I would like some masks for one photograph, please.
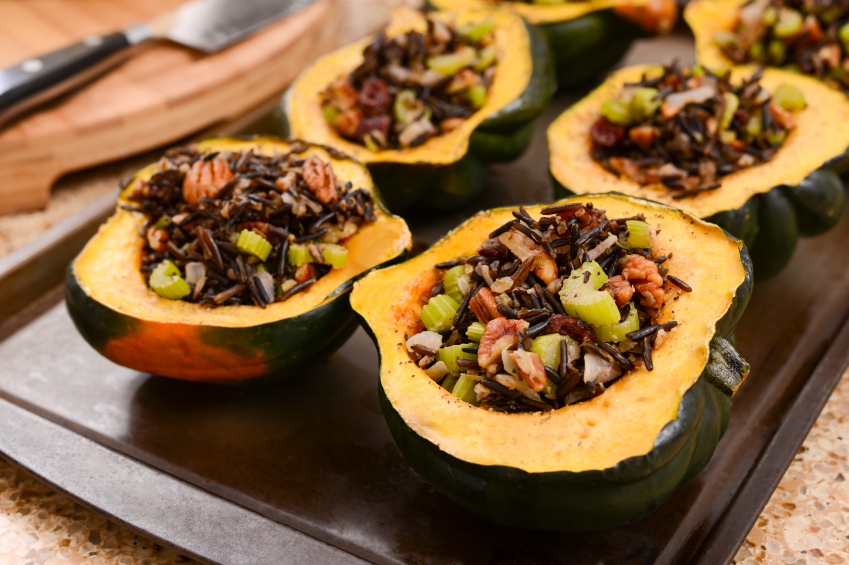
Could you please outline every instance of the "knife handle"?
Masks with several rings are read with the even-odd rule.
[[[0,126],[32,108],[55,98],[94,79],[119,63],[130,54],[128,47],[151,37],[142,26],[133,26],[124,31],[104,36],[91,36],[78,43],[44,55],[24,61],[17,65],[0,70]]]

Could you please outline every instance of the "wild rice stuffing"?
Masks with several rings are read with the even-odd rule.
[[[427,18],[427,33],[412,31],[390,38],[381,32],[363,52],[364,61],[351,74],[332,83],[321,96],[325,118],[341,136],[375,151],[418,146],[435,136],[456,129],[486,102],[488,91],[494,77],[497,49],[491,21],[487,20],[459,26]]]
[[[132,203],[122,208],[144,214],[141,271],[150,287],[163,297],[214,307],[224,305],[254,305],[264,308],[271,303],[285,300],[306,289],[333,269],[343,267],[348,254],[343,242],[354,235],[364,223],[374,221],[374,202],[370,193],[336,178],[331,164],[317,157],[302,157],[308,146],[294,142],[289,153],[266,156],[253,153],[224,152],[200,153],[190,146],[168,150],[149,180],[139,182],[126,199]]]
[[[849,91],[849,10],[849,2],[834,0],[758,0],[748,2],[740,7],[734,30],[717,33],[713,38],[725,55],[736,63],[754,62],[784,67],[817,77],[838,88]]]
[[[461,400],[489,410],[512,413],[546,411],[581,402],[601,394],[612,382],[640,366],[653,371],[652,350],[660,348],[678,322],[659,322],[661,307],[680,293],[693,291],[685,281],[670,275],[664,264],[670,257],[658,256],[653,246],[654,235],[642,215],[611,220],[589,202],[544,207],[541,218],[533,219],[523,207],[513,213],[514,219],[491,233],[474,255],[434,266],[445,273],[441,282],[432,288],[420,315],[425,329],[406,339],[406,347],[413,360],[434,380]]]
[[[732,173],[770,160],[796,125],[795,112],[805,107],[804,95],[795,87],[784,83],[771,93],[760,86],[761,70],[738,84],[732,84],[730,73],[718,74],[701,67],[683,69],[674,63],[664,67],[663,75],[626,85],[617,97],[605,100],[600,108],[601,115],[590,130],[592,157],[610,171],[640,184],[661,184],[674,193],[673,199],[687,198],[721,187],[719,179]]]

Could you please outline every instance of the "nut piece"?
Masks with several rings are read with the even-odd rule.
[[[518,333],[525,328],[526,323],[522,320],[509,320],[506,318],[500,317],[493,320],[487,324],[481,339],[478,352],[478,363],[481,367],[485,368],[494,362],[500,361],[502,352],[518,343],[519,338]]]
[[[525,381],[534,391],[539,392],[543,389],[546,383],[547,379],[544,366],[538,354],[519,349],[508,354],[510,358],[516,365],[520,375]]]
[[[184,179],[182,188],[184,201],[192,205],[197,205],[201,197],[214,198],[225,185],[233,178],[233,174],[230,170],[228,162],[222,159],[213,159],[208,161],[200,160],[194,162]]]
[[[503,317],[497,308],[497,303],[492,293],[488,288],[484,286],[478,292],[469,302],[469,309],[473,311],[480,321],[485,325],[489,323],[492,319]]]
[[[620,275],[615,276],[610,278],[606,284],[602,286],[601,290],[606,290],[613,297],[616,302],[617,306],[621,307],[625,304],[630,301],[634,293],[634,289],[632,285]]]
[[[338,199],[335,176],[331,164],[327,163],[316,157],[310,157],[302,166],[303,176],[308,188],[318,199],[321,203],[335,203]]]
[[[658,308],[662,305],[664,298],[664,293],[662,289],[663,280],[658,271],[657,265],[653,262],[640,255],[635,254],[631,254],[622,272],[622,277],[632,283],[635,290],[641,297],[640,301],[643,306],[654,308]]]

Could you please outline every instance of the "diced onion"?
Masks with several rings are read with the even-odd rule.
[[[435,382],[440,382],[449,371],[446,365],[443,361],[438,361],[423,371]]]
[[[613,380],[621,374],[621,370],[612,363],[602,358],[591,353],[586,353],[584,357],[584,381],[588,384],[602,384]]]
[[[196,284],[206,273],[206,268],[204,264],[199,262],[188,262],[185,269],[186,275],[186,282],[192,285]]]
[[[409,338],[406,343],[407,350],[411,352],[413,351],[412,347],[415,345],[419,345],[438,352],[442,345],[442,336],[435,332],[427,331],[423,331]]]

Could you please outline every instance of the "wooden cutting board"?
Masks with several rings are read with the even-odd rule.
[[[303,67],[335,45],[338,18],[334,0],[317,0],[312,4],[248,39],[211,56],[165,41],[142,46],[129,60],[96,81],[48,106],[0,130],[0,214],[37,209],[47,204],[52,184],[63,174],[121,158],[170,143],[235,118],[279,95]],[[132,23],[146,20],[179,4],[182,0],[0,0],[0,68],[78,41],[89,35],[109,33]]]

